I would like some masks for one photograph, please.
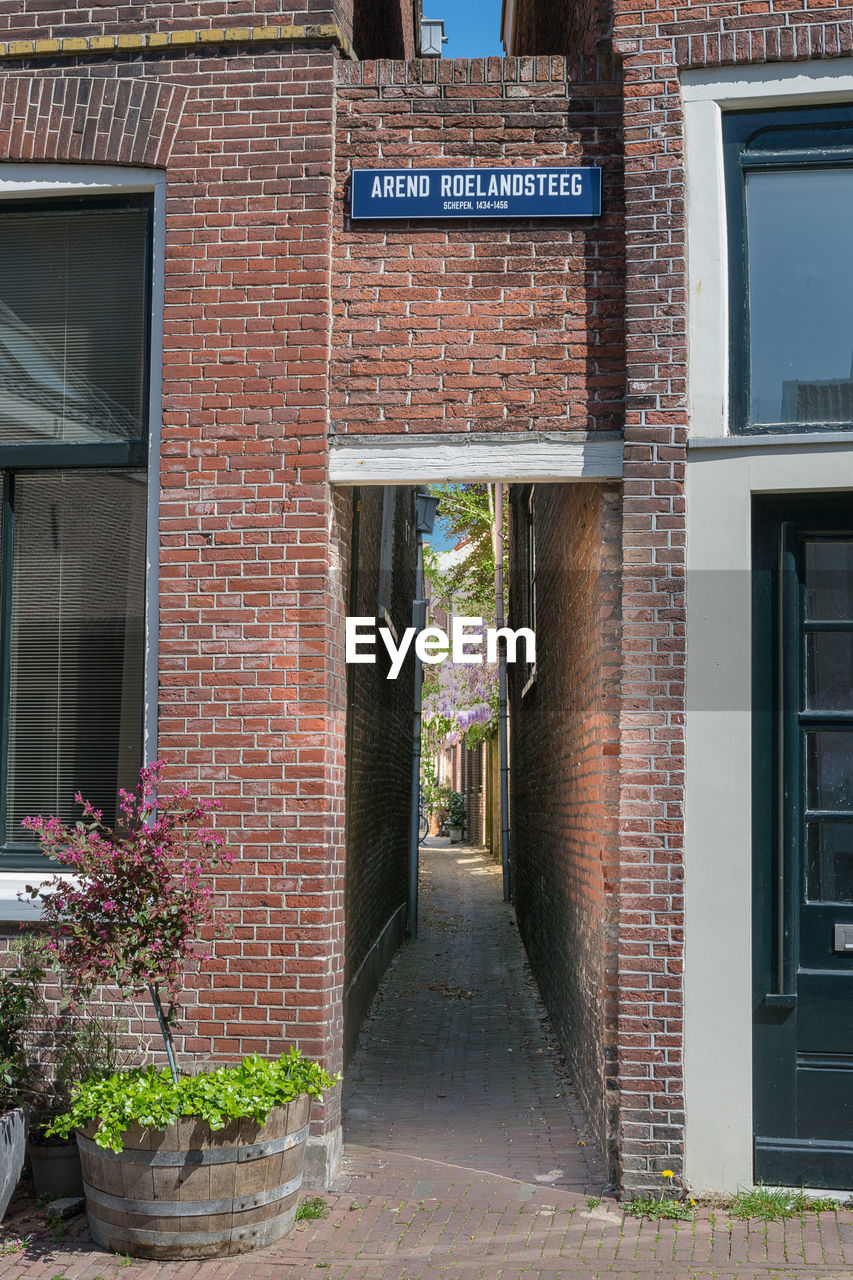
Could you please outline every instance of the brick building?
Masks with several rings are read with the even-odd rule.
[[[82,769],[107,812],[142,758],[166,757],[171,775],[223,801],[222,821],[238,859],[217,885],[235,929],[190,991],[183,1050],[188,1054],[276,1053],[292,1042],[337,1070],[403,927],[409,687],[343,663],[343,616],[357,609],[407,623],[416,555],[412,492],[423,481],[495,480],[511,484],[511,613],[538,624],[537,670],[512,675],[512,871],[520,927],[588,1115],[623,1191],[656,1188],[666,1167],[703,1192],[764,1180],[816,1186],[853,1186],[847,925],[853,930],[851,735],[851,301],[844,215],[853,181],[853,20],[849,9],[797,0],[727,0],[681,5],[505,0],[506,60],[416,60],[418,9],[407,0],[201,0],[124,5],[0,0],[0,465],[3,471],[2,915],[11,923],[40,854],[17,834],[23,812],[66,809]],[[587,165],[603,170],[603,215],[592,219],[353,222],[347,199],[353,167]],[[338,1094],[313,1113],[310,1174],[322,1184],[340,1151]]]

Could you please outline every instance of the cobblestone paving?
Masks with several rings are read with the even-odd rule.
[[[344,1136],[349,1143],[443,1161],[481,1171],[596,1194],[601,1191],[605,1177],[591,1145],[579,1146],[586,1136],[572,1091],[559,1069],[561,1062],[526,967],[511,905],[503,904],[501,870],[488,856],[472,848],[430,838],[421,852],[419,940],[402,948],[374,1004],[344,1086]]]
[[[510,910],[500,902],[500,875],[476,850],[441,847],[426,851],[420,939],[402,951],[380,993],[346,1084],[346,1153],[323,1219],[302,1223],[282,1244],[261,1252],[216,1262],[152,1263],[116,1258],[90,1245],[82,1218],[54,1240],[32,1207],[4,1222],[5,1244],[0,1239],[0,1277],[9,1280],[298,1280],[322,1276],[335,1280],[822,1280],[853,1280],[853,1211],[802,1216],[784,1224],[735,1221],[724,1211],[699,1207],[692,1222],[655,1222],[625,1216],[614,1199],[599,1196],[601,1173],[591,1146],[580,1147],[575,1106],[563,1080],[542,1013],[528,981]],[[479,1072],[479,1090],[468,1077]]]

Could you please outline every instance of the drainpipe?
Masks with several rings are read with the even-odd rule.
[[[418,921],[419,823],[420,772],[422,731],[422,696],[423,674],[421,661],[415,652],[412,758],[410,797],[410,832],[408,870],[409,875],[407,931],[412,939],[417,939]],[[423,536],[432,532],[439,500],[420,490],[415,493],[416,515],[417,551],[415,593],[412,608],[412,625],[418,634],[425,626],[427,601],[423,598]]]
[[[511,899],[509,859],[508,756],[508,735],[506,651],[505,643],[500,643],[498,649],[499,694],[500,807],[501,815],[501,855],[503,886],[503,900],[508,903]],[[504,485],[499,483],[495,486],[496,574],[496,622],[499,629],[505,626],[504,606]]]

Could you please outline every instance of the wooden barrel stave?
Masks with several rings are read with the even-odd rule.
[[[126,1133],[123,1153],[104,1152],[92,1143],[93,1129],[83,1133],[80,1144],[91,1232],[96,1242],[114,1251],[157,1260],[213,1257],[244,1252],[271,1243],[285,1235],[293,1226],[301,1181],[302,1162],[311,1101],[304,1097],[272,1112],[265,1126],[247,1119],[232,1121],[216,1132],[197,1119],[184,1120],[162,1132],[133,1128]]]

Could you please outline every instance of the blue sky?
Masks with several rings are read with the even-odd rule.
[[[444,46],[443,57],[448,58],[479,57],[492,55],[503,56],[500,33],[501,0],[424,0],[424,17],[444,20],[448,43]]]

